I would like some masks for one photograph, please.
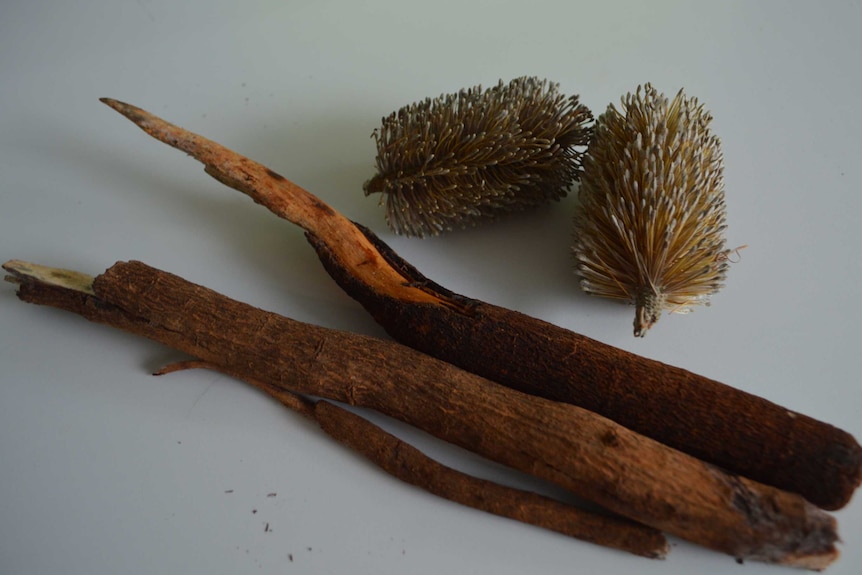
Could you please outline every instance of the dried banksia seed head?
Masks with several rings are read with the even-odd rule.
[[[382,127],[373,134],[378,150],[376,161],[377,174],[364,184],[364,194],[381,193],[388,225],[395,233],[419,236],[431,235],[493,219],[502,213],[520,210],[563,197],[574,180],[578,180],[583,152],[592,132],[587,125],[592,119],[590,111],[578,102],[578,96],[566,97],[559,93],[557,84],[530,77],[524,77],[483,91],[480,86],[406,106],[384,118]]]
[[[728,265],[728,252],[725,248],[725,210],[722,155],[719,139],[708,130],[712,117],[696,99],[686,97],[682,90],[670,101],[648,84],[623,99],[620,111],[612,105],[596,120],[595,133],[585,158],[579,193],[580,204],[575,217],[576,230],[573,250],[582,289],[589,294],[628,301],[636,306],[634,334],[641,338],[664,311],[686,313],[696,304],[708,305],[710,295],[722,288]]]

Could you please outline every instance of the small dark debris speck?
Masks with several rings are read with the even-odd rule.
[[[290,562],[293,562],[293,555],[291,552],[289,555],[288,553],[288,558]]]
[[[267,532],[271,532],[270,525],[268,522],[265,524],[265,528],[264,531]]]
[[[277,495],[277,493],[273,492],[269,493],[267,495],[268,498],[276,497]]]
[[[233,489],[229,489],[224,491],[225,494],[229,494],[234,493],[234,491]]]
[[[252,514],[256,514],[257,513],[257,509],[252,509]]]

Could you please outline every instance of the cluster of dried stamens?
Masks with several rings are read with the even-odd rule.
[[[383,119],[382,127],[374,132],[378,153],[376,160],[377,174],[364,184],[365,194],[382,193],[381,203],[385,203],[388,226],[397,234],[427,236],[493,219],[504,213],[521,210],[564,197],[572,183],[578,179],[584,148],[590,139],[592,114],[575,96],[567,97],[559,93],[557,84],[531,77],[524,77],[484,90],[480,86],[405,106]]]
[[[728,266],[728,252],[725,248],[725,210],[722,156],[719,139],[709,131],[711,116],[696,99],[686,97],[681,90],[671,101],[648,84],[623,98],[621,111],[612,105],[598,118],[581,179],[573,249],[582,289],[590,294],[627,301],[636,305],[634,334],[642,337],[665,310],[680,313],[688,312],[694,304],[708,304],[710,295],[721,289]]]
[[[406,106],[386,117],[373,135],[377,145],[377,174],[364,184],[365,194],[381,193],[389,227],[398,234],[426,236],[491,220],[505,212],[517,211],[563,197],[574,180],[581,180],[573,250],[582,288],[589,294],[627,301],[637,306],[633,333],[642,337],[664,311],[687,313],[695,305],[708,305],[710,296],[721,288],[729,264],[724,240],[725,221],[723,162],[719,139],[710,132],[711,116],[696,99],[686,97],[682,91],[670,100],[648,84],[623,97],[621,110],[611,104],[591,127],[592,113],[573,96],[566,99],[555,84],[525,76],[487,90],[477,87]]]

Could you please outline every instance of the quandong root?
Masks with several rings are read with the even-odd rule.
[[[137,262],[118,263],[93,280],[81,274],[13,261],[4,265],[22,300],[73,311],[88,319],[153,339],[252,382],[264,382],[274,390],[311,395],[374,409],[490,459],[557,484],[616,513],[643,524],[739,558],[822,570],[838,557],[836,520],[799,496],[731,474],[632,431],[588,410],[515,391],[397,343],[301,323],[230,299],[211,290]]]
[[[114,100],[102,100],[155,138],[190,154],[205,165],[206,172],[225,184],[246,194],[279,216],[303,227],[328,272],[349,295],[361,303],[393,338],[416,349],[511,388],[554,400],[578,405],[669,446],[749,478],[793,492],[828,510],[845,506],[862,480],[862,448],[849,433],[754,395],[691,372],[632,354],[532,317],[455,294],[423,276],[366,229],[355,224],[305,190],[271,170],[216,143],[171,124],[139,108]]]
[[[212,369],[241,380],[273,397],[289,408],[309,418],[337,442],[358,452],[396,478],[449,500],[491,513],[555,531],[571,537],[649,558],[663,559],[669,551],[669,545],[660,531],[620,517],[590,512],[535,493],[513,488],[466,474],[441,464],[402,440],[386,432],[366,419],[328,401],[312,400],[263,381],[256,381],[218,365],[197,361],[186,361],[171,365],[159,371],[157,375],[191,367]]]

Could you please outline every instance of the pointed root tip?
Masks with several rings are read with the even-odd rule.
[[[20,260],[16,260],[12,259],[14,260],[9,260],[2,264],[2,268],[7,271],[14,274],[19,272],[19,270],[30,265],[26,262]]]
[[[19,284],[21,283],[24,275],[22,271],[24,269],[30,264],[19,260],[10,260],[1,265],[3,269],[10,273],[4,276],[4,280],[10,283]]]
[[[5,276],[5,280],[11,283],[21,283],[28,278],[40,279],[40,276],[44,274],[43,270],[51,270],[42,266],[21,260],[13,259],[2,264],[2,268],[10,274]]]
[[[127,103],[107,97],[103,97],[98,100],[107,105],[126,117],[133,122],[139,125],[151,118],[150,114],[142,109]]]
[[[100,97],[99,101],[115,109],[119,109],[124,106],[128,105],[115,99],[104,97]]]
[[[18,260],[10,260],[2,265],[3,269],[11,273],[3,279],[12,283],[20,284],[26,281],[35,281],[84,293],[93,294],[93,277],[76,271],[49,267]]]

